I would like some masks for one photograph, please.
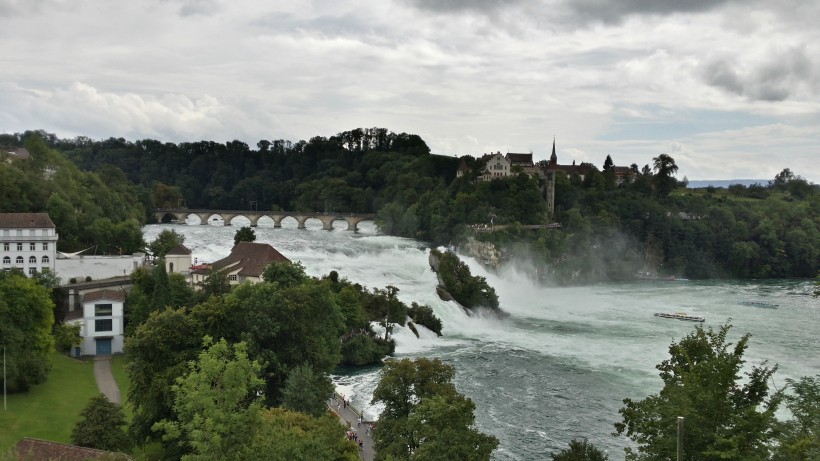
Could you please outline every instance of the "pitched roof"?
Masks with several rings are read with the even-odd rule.
[[[233,247],[229,256],[213,263],[212,266],[214,270],[219,270],[229,268],[232,273],[238,270],[237,275],[255,277],[260,277],[268,264],[278,261],[291,261],[267,243],[244,242],[240,242]]]
[[[0,146],[0,152],[5,152],[9,154],[12,158],[25,159],[30,158],[30,153],[26,148],[22,147],[4,146]]]
[[[54,228],[56,227],[47,213],[0,213],[0,228]]]
[[[166,255],[191,255],[191,250],[186,247],[182,244],[178,244],[172,248]]]
[[[96,301],[103,300],[118,301],[125,302],[125,292],[118,290],[104,289],[91,292],[85,293],[82,298],[83,303]]]
[[[29,461],[83,461],[96,459],[106,457],[110,460],[113,455],[117,457],[113,459],[131,460],[132,458],[124,454],[65,444],[43,440],[30,438],[25,438],[16,443],[15,450],[19,459]]]
[[[533,161],[532,160],[532,153],[507,153],[506,156],[507,160],[511,162],[511,163],[532,165]]]

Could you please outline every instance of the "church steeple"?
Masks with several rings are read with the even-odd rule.
[[[555,136],[553,142],[552,153],[550,159],[550,163],[549,163],[551,168],[555,168],[557,165],[557,157],[555,147]]]

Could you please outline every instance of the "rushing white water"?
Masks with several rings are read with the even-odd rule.
[[[499,295],[502,309],[511,315],[505,319],[469,317],[455,303],[440,301],[435,292],[437,280],[428,263],[428,247],[414,240],[379,235],[371,223],[360,223],[358,233],[347,231],[343,221],[332,231],[322,231],[319,221],[308,220],[306,229],[297,229],[295,220],[287,219],[275,230],[272,221],[262,220],[256,228],[257,242],[270,243],[289,259],[301,261],[310,275],[321,276],[334,270],[347,279],[374,288],[396,285],[401,301],[431,305],[444,324],[442,338],[422,329],[420,339],[404,328],[396,331],[397,357],[435,356],[456,367],[456,387],[476,403],[476,424],[481,431],[497,436],[501,443],[493,458],[500,460],[541,460],[567,446],[570,439],[586,437],[598,447],[609,451],[611,459],[622,459],[621,450],[629,441],[611,435],[623,398],[640,399],[659,390],[661,382],[654,367],[667,357],[668,346],[694,329],[693,323],[654,317],[653,312],[685,312],[707,318],[705,326],[716,327],[731,320],[733,341],[745,333],[753,334],[745,357],[750,365],[766,361],[780,365],[773,384],[781,388],[787,379],[820,373],[817,333],[820,329],[820,301],[810,296],[813,285],[810,281],[775,281],[647,282],[562,288],[539,286],[526,275],[511,269],[491,274],[470,258],[465,258],[474,274],[484,276]],[[216,220],[203,227],[193,217],[187,225],[149,225],[144,229],[146,241],[151,241],[162,229],[171,228],[186,236],[185,243],[199,262],[210,262],[228,255],[238,226],[250,223],[240,216],[229,227]],[[376,418],[379,410],[369,402],[378,380],[378,367],[369,368],[344,371],[334,377],[338,388],[369,418]],[[780,305],[776,310],[740,304],[751,299],[761,299]]]

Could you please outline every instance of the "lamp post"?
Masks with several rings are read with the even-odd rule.
[[[684,421],[684,417],[678,415],[677,420],[677,461],[683,461],[683,439]]]
[[[6,381],[6,348],[4,344],[3,349],[3,387],[4,409],[4,413],[7,412]]]

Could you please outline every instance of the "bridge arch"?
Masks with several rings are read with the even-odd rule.
[[[266,212],[231,210],[178,209],[157,209],[153,214],[156,221],[162,223],[171,222],[175,220],[180,223],[185,223],[190,216],[198,216],[201,225],[209,225],[214,221],[222,220],[225,226],[233,225],[233,220],[239,217],[247,219],[252,227],[256,227],[261,218],[270,218],[274,224],[274,228],[281,228],[283,219],[290,218],[296,220],[298,229],[306,229],[306,222],[312,218],[321,221],[323,230],[333,230],[333,225],[336,220],[345,220],[348,225],[347,230],[358,231],[358,224],[363,221],[375,221],[376,214],[349,213],[303,212],[276,211]]]

